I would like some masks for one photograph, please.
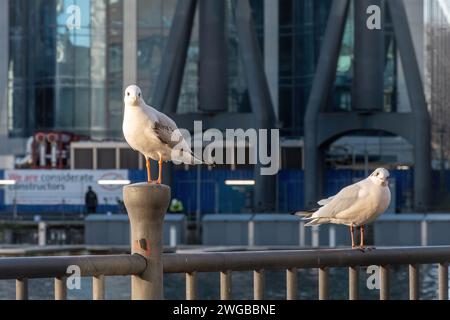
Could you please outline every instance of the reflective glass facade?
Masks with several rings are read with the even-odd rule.
[[[146,101],[150,103],[156,83],[164,52],[164,48],[168,38],[177,0],[138,0],[138,51],[137,55],[138,59],[138,82],[143,92]]]
[[[351,111],[352,107],[352,100],[351,98],[353,74],[354,50],[354,10],[353,1],[349,6],[349,11],[346,23],[336,70],[336,77],[329,105],[329,109],[333,111]],[[385,10],[386,14],[384,20],[384,50],[385,54],[384,81],[384,111],[389,112],[396,111],[396,97],[397,53],[392,22],[389,10]]]
[[[8,130],[11,136],[26,137],[40,130],[58,130],[74,132],[96,138],[121,137],[123,60],[123,30],[123,0],[11,0],[9,5],[10,11],[10,36]],[[137,0],[138,8],[138,53],[138,82],[142,88],[147,102],[151,101],[176,6],[178,0]],[[227,1],[228,54],[229,64],[229,111],[250,111],[249,101],[238,53],[238,47],[231,1]],[[199,29],[197,12],[191,36],[178,111],[182,113],[197,111],[198,99],[198,77]],[[262,1],[252,1],[255,8],[258,33],[262,44]],[[79,12],[74,11],[73,6],[79,7]]]
[[[96,137],[116,136],[119,132],[122,115],[122,0],[38,0],[34,1],[24,0],[10,1],[10,49],[9,72],[9,130],[11,136],[28,136],[38,130],[65,130]]]
[[[90,136],[94,138],[121,138],[123,62],[123,28],[124,0],[10,0],[10,37],[8,121],[9,136],[26,137],[40,130],[62,130]],[[303,119],[319,55],[332,0],[279,0],[278,102],[283,135],[303,136]],[[137,68],[137,81],[143,90],[146,101],[150,103],[160,69],[176,6],[178,0],[137,0]],[[240,58],[238,42],[231,0],[226,0],[226,23],[228,75],[228,112],[247,112],[251,110],[247,87]],[[180,113],[196,112],[198,108],[199,15],[197,10],[194,22],[178,107]],[[350,98],[352,74],[353,20],[349,18],[346,29],[337,70],[337,78],[330,105],[336,110],[347,111],[351,103]],[[386,28],[387,61],[385,74],[386,92],[394,92],[395,76],[395,44],[392,40],[388,18]],[[264,48],[264,0],[250,0],[256,30],[262,53]],[[389,96],[387,101],[396,101]],[[78,16],[74,6],[79,9]]]
[[[319,1],[309,0],[279,0],[279,7],[279,107],[280,120],[283,124],[284,134],[291,135],[303,135],[303,119],[314,75],[322,41],[331,4],[330,0]]]

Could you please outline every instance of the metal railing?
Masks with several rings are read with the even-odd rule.
[[[146,260],[138,254],[133,255],[73,256],[38,257],[0,258],[0,279],[16,279],[16,300],[24,300],[28,299],[28,279],[37,278],[54,278],[54,284],[55,300],[64,300],[67,296],[67,287],[66,282],[67,272],[68,266],[78,266],[81,272],[80,276],[89,277],[93,277],[93,300],[100,300],[105,298],[105,276],[130,275],[137,275],[142,273],[146,268]]]
[[[190,253],[183,254],[173,253],[163,255],[164,273],[186,273],[186,299],[195,299],[197,295],[197,289],[196,280],[198,272],[220,272],[220,299],[231,299],[231,277],[232,271],[253,271],[254,287],[254,300],[263,299],[265,284],[264,278],[265,270],[282,269],[286,270],[286,296],[288,300],[297,299],[297,269],[318,268],[318,294],[320,300],[329,299],[329,275],[330,268],[348,268],[348,296],[351,301],[359,298],[359,267],[376,265],[380,269],[380,299],[385,300],[390,298],[389,269],[394,266],[405,265],[409,266],[409,299],[414,300],[419,298],[420,287],[418,266],[424,264],[439,264],[439,299],[448,300],[448,263],[450,259],[450,246],[441,247],[419,247],[389,248],[366,250],[342,249],[298,250],[288,250],[241,252],[224,252]]]
[[[199,272],[220,272],[220,299],[230,299],[232,295],[232,271],[253,271],[253,296],[256,300],[264,298],[265,286],[265,271],[273,269],[286,270],[286,299],[297,299],[298,269],[318,268],[318,286],[319,300],[328,299],[330,283],[329,276],[330,268],[348,268],[348,297],[352,300],[358,299],[359,267],[379,265],[380,281],[380,299],[390,299],[389,271],[392,266],[405,265],[409,266],[409,299],[418,299],[420,295],[419,264],[439,264],[439,299],[448,300],[448,264],[450,260],[450,246],[429,247],[382,248],[369,250],[347,249],[281,250],[235,252],[163,253],[162,236],[164,215],[170,201],[170,187],[145,183],[126,186],[124,190],[124,199],[130,219],[131,231],[131,255],[44,257],[0,258],[0,279],[16,279],[16,299],[28,299],[28,278],[55,278],[55,299],[67,299],[66,271],[69,266],[76,265],[80,270],[80,276],[93,277],[93,299],[105,299],[105,276],[131,275],[131,299],[163,299],[163,273],[184,273],[186,277],[186,299],[197,299],[197,276]]]

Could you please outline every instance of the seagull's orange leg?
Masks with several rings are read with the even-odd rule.
[[[354,229],[353,225],[354,224],[350,225],[350,231],[352,244],[352,248],[355,248],[354,237]]]
[[[360,248],[364,248],[364,225],[361,225],[360,228]]]
[[[148,183],[152,183],[153,181],[151,179],[150,163],[150,159],[148,158],[146,158],[146,162],[147,174],[147,181]]]
[[[161,184],[162,176],[162,162],[161,155],[159,155],[159,159],[158,163],[159,167],[159,172],[158,177],[157,184]]]

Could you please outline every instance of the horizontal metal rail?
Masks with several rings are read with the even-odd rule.
[[[147,264],[145,258],[137,254],[131,255],[111,255],[69,256],[35,257],[0,258],[0,279],[54,278],[67,276],[67,268],[72,265],[76,265],[80,268],[81,276],[93,276],[138,275],[145,271]]]
[[[248,252],[219,252],[197,253],[169,253],[163,255],[164,273],[220,272],[225,270],[238,271],[272,269],[344,267],[378,265],[399,265],[445,263],[450,262],[450,246],[437,246],[431,247],[385,248],[367,250],[347,249],[297,250],[279,250]]]
[[[230,299],[232,295],[231,290],[231,271],[253,271],[254,287],[254,300],[264,299],[264,269],[286,269],[286,299],[291,300],[297,298],[297,269],[305,268],[316,268],[318,272],[318,296],[321,301],[329,298],[329,267],[348,267],[349,279],[349,300],[355,300],[359,299],[358,284],[359,267],[368,266],[376,266],[380,268],[380,300],[386,300],[390,298],[389,270],[392,265],[409,265],[409,296],[410,300],[419,299],[419,290],[420,286],[418,266],[422,264],[439,264],[439,299],[448,300],[448,263],[450,259],[450,246],[438,246],[434,247],[412,247],[369,249],[362,250],[356,249],[288,250],[228,252],[169,253],[162,256],[164,273],[186,273],[186,299],[196,299],[197,295],[196,276],[198,272],[220,272],[221,299]]]
[[[231,271],[253,271],[254,287],[254,299],[264,299],[265,283],[264,271],[268,269],[281,269],[286,271],[286,299],[293,299],[297,298],[297,269],[306,268],[317,268],[319,273],[318,282],[319,299],[329,299],[329,267],[348,267],[349,277],[349,298],[353,300],[358,299],[358,267],[375,265],[380,267],[380,299],[390,299],[389,269],[395,265],[409,265],[409,299],[419,299],[420,286],[418,266],[422,264],[439,264],[439,299],[448,300],[448,264],[450,260],[450,246],[437,246],[435,247],[415,247],[370,249],[364,250],[348,249],[287,250],[228,252],[170,253],[162,254],[163,273],[184,273],[186,277],[186,299],[197,299],[197,272],[220,272],[221,299],[232,299],[232,290]],[[124,275],[133,275],[141,277],[150,269],[146,258],[138,253],[129,255],[107,255],[0,258],[0,279],[16,279],[16,299],[28,299],[28,278],[55,278],[55,299],[61,300],[67,298],[66,280],[68,275],[68,267],[74,265],[80,268],[81,276],[93,276],[93,299],[105,299],[105,276]]]

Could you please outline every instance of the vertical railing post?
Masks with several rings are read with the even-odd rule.
[[[260,269],[262,270],[254,270],[253,274],[254,284],[253,283],[254,289],[254,300],[263,300],[264,298],[264,289],[265,283],[264,270]]]
[[[16,300],[28,300],[28,279],[24,278],[20,278],[22,279],[16,279]]]
[[[289,300],[296,300],[297,298],[297,268],[290,268],[286,270],[286,299]]]
[[[389,300],[390,298],[389,276],[389,267],[385,265],[384,266],[380,266],[380,300]]]
[[[186,300],[196,300],[197,298],[197,274],[194,270],[194,272],[188,273],[186,273]]]
[[[220,299],[223,300],[227,300],[231,299],[231,284],[232,286],[231,279],[231,270],[226,270],[228,271],[224,271],[220,272]]]
[[[357,266],[352,266],[350,267],[349,268],[349,300],[358,300],[359,298],[359,267]]]
[[[66,282],[67,278],[64,276],[60,276],[62,277],[56,277],[54,280],[54,296],[55,300],[66,300],[67,298],[67,289]]]
[[[329,287],[328,288],[329,276],[329,269],[325,267],[321,268],[319,268],[319,300],[326,300],[330,297],[328,297],[328,293]]]
[[[248,223],[248,246],[251,247],[255,245],[255,224],[253,220],[253,216],[252,216]]]
[[[299,226],[299,246],[303,248],[306,244],[305,229],[305,222],[301,220],[300,219]]]
[[[93,289],[93,300],[104,300],[105,298],[105,279],[104,275],[100,275],[98,276],[94,276],[93,279],[92,287]]]
[[[440,263],[438,269],[439,267],[439,300],[448,300],[448,263]]]
[[[170,201],[170,187],[160,184],[137,183],[131,185],[125,186],[123,190],[124,202],[130,219],[131,231],[131,253],[143,256],[147,262],[147,269],[140,275],[133,275],[131,282],[131,299],[136,300],[163,299],[163,266],[162,262],[163,242],[163,230],[164,216]]]
[[[418,271],[419,266],[414,264],[410,264],[409,267],[409,299],[412,300],[418,300],[419,298],[420,285],[419,282],[419,269]]]

